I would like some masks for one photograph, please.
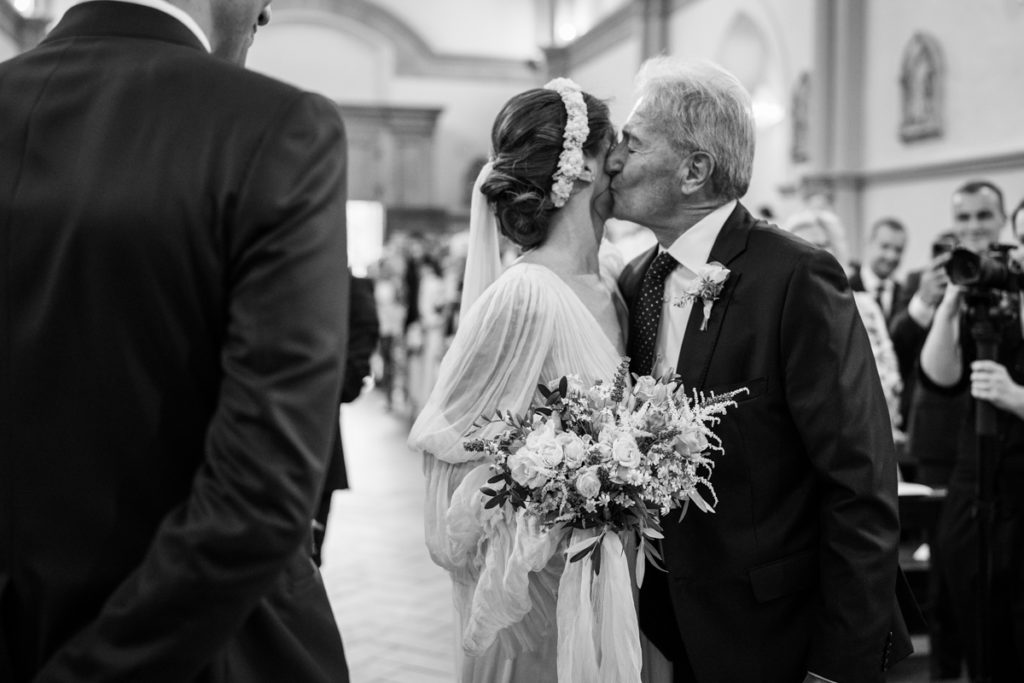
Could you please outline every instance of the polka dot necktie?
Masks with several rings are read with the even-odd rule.
[[[665,279],[679,264],[668,252],[660,252],[645,274],[641,284],[640,293],[631,315],[631,329],[629,349],[631,359],[630,368],[632,372],[642,376],[652,373],[655,354],[655,350],[663,303]]]

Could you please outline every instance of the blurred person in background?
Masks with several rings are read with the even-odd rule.
[[[414,330],[418,328],[418,334],[410,335],[420,342],[414,347],[410,341],[410,353],[407,367],[411,413],[413,417],[424,405],[433,387],[444,351],[449,309],[448,292],[439,256],[434,253],[425,253],[419,261],[419,271],[417,291],[418,320],[414,324]]]
[[[1022,200],[1013,211],[1011,218],[1011,227],[1014,240],[1019,243],[1024,244],[1024,200]]]
[[[403,262],[397,255],[388,253],[381,259],[374,277],[374,295],[379,323],[380,333],[378,351],[380,362],[379,370],[376,371],[379,376],[379,385],[385,396],[387,410],[393,410],[396,383],[402,379],[398,376],[399,368],[398,358],[402,351],[406,308],[401,299],[401,289],[403,277]]]
[[[960,452],[961,440],[958,436],[963,418],[970,411],[970,397],[967,391],[949,391],[938,388],[935,382],[921,382],[918,366],[921,352],[935,316],[949,283],[945,265],[956,244],[980,253],[997,240],[1006,220],[1002,190],[987,180],[973,180],[960,185],[951,196],[953,231],[939,235],[933,244],[931,262],[916,278],[913,272],[906,282],[910,299],[907,309],[892,320],[891,333],[897,352],[913,392],[906,404],[908,429],[907,457],[916,465],[915,481],[937,489],[947,489]],[[944,547],[945,533],[930,537],[927,550],[930,562],[929,597],[926,607],[931,645],[929,657],[932,677],[937,680],[957,678],[961,674],[963,646],[972,636],[972,630],[964,630],[954,613],[954,590],[946,576],[945,566],[951,559],[951,552]]]
[[[988,616],[990,631],[990,680],[996,683],[1024,680],[1024,549],[1024,505],[1020,491],[1024,490],[1024,340],[1021,333],[1020,292],[981,287],[970,290],[950,282],[934,314],[920,357],[919,387],[937,393],[969,398],[958,418],[957,457],[948,483],[948,493],[934,546],[941,550],[940,577],[953,607],[954,625],[965,653],[972,679],[978,675],[977,635],[982,615],[979,611],[978,512],[979,458],[988,458],[993,472],[995,508],[991,516],[991,612]],[[953,202],[955,215],[964,215],[963,243],[979,253],[998,238],[1002,214],[1001,197],[991,184],[977,183],[966,187],[965,194]],[[995,360],[978,360],[975,340],[970,329],[973,306],[995,311],[997,301],[999,314],[993,316],[1000,341]],[[992,438],[993,452],[980,452],[974,419],[981,400],[994,407],[997,436]]]
[[[874,297],[884,315],[887,326],[895,315],[907,306],[901,283],[894,277],[901,262],[907,241],[906,228],[897,218],[887,217],[874,222],[871,227],[865,249],[863,264],[855,262],[851,264],[850,284],[854,291],[866,291]]]
[[[379,325],[375,299],[373,281],[368,278],[350,276],[350,299],[348,307],[349,323],[349,335],[345,366],[345,373],[339,400],[340,404],[350,403],[359,397],[366,377],[370,374],[370,360],[379,340]],[[323,489],[313,522],[313,560],[319,567],[321,563],[323,546],[332,498],[334,491],[349,489],[339,416],[335,421],[332,451]]]

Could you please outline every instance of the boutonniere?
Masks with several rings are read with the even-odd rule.
[[[675,306],[680,307],[700,299],[703,304],[703,319],[700,331],[706,330],[713,304],[719,297],[731,272],[718,262],[712,262],[697,268],[696,277],[685,286],[684,293],[673,302]]]

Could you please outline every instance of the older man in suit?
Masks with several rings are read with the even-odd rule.
[[[663,58],[647,63],[640,73],[640,98],[607,162],[615,217],[648,225],[660,243],[628,266],[619,282],[632,311],[630,353],[635,373],[678,371],[687,389],[719,393],[745,386],[748,392],[716,428],[724,448],[711,479],[719,498],[716,513],[663,518],[666,575],[648,571],[640,598],[641,628],[673,663],[675,680],[690,683],[828,681],[880,683],[886,667],[909,652],[909,640],[896,600],[898,526],[895,459],[888,415],[870,346],[842,267],[831,255],[752,217],[737,200],[745,193],[751,174],[755,130],[749,97],[736,78],[711,64],[686,64]],[[720,292],[709,291],[701,302],[682,296],[708,268],[728,275]]]
[[[268,20],[268,0],[97,0],[73,6],[38,47],[0,66],[0,382],[0,681],[348,681],[344,652],[319,574],[309,558],[310,524],[329,454],[342,377],[347,297],[344,130],[333,103],[239,68],[257,28]]]

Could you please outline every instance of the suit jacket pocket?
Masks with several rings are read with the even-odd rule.
[[[712,393],[719,395],[723,395],[736,390],[746,388],[746,391],[735,396],[733,400],[740,403],[757,398],[764,394],[767,388],[767,377],[760,377],[755,379],[710,387],[706,387],[702,389],[703,393],[708,396]]]
[[[779,560],[756,566],[748,572],[754,596],[758,602],[763,603],[792,594],[799,591],[808,589],[816,584],[818,568],[817,563],[818,557],[816,549],[810,549],[793,554]]]

